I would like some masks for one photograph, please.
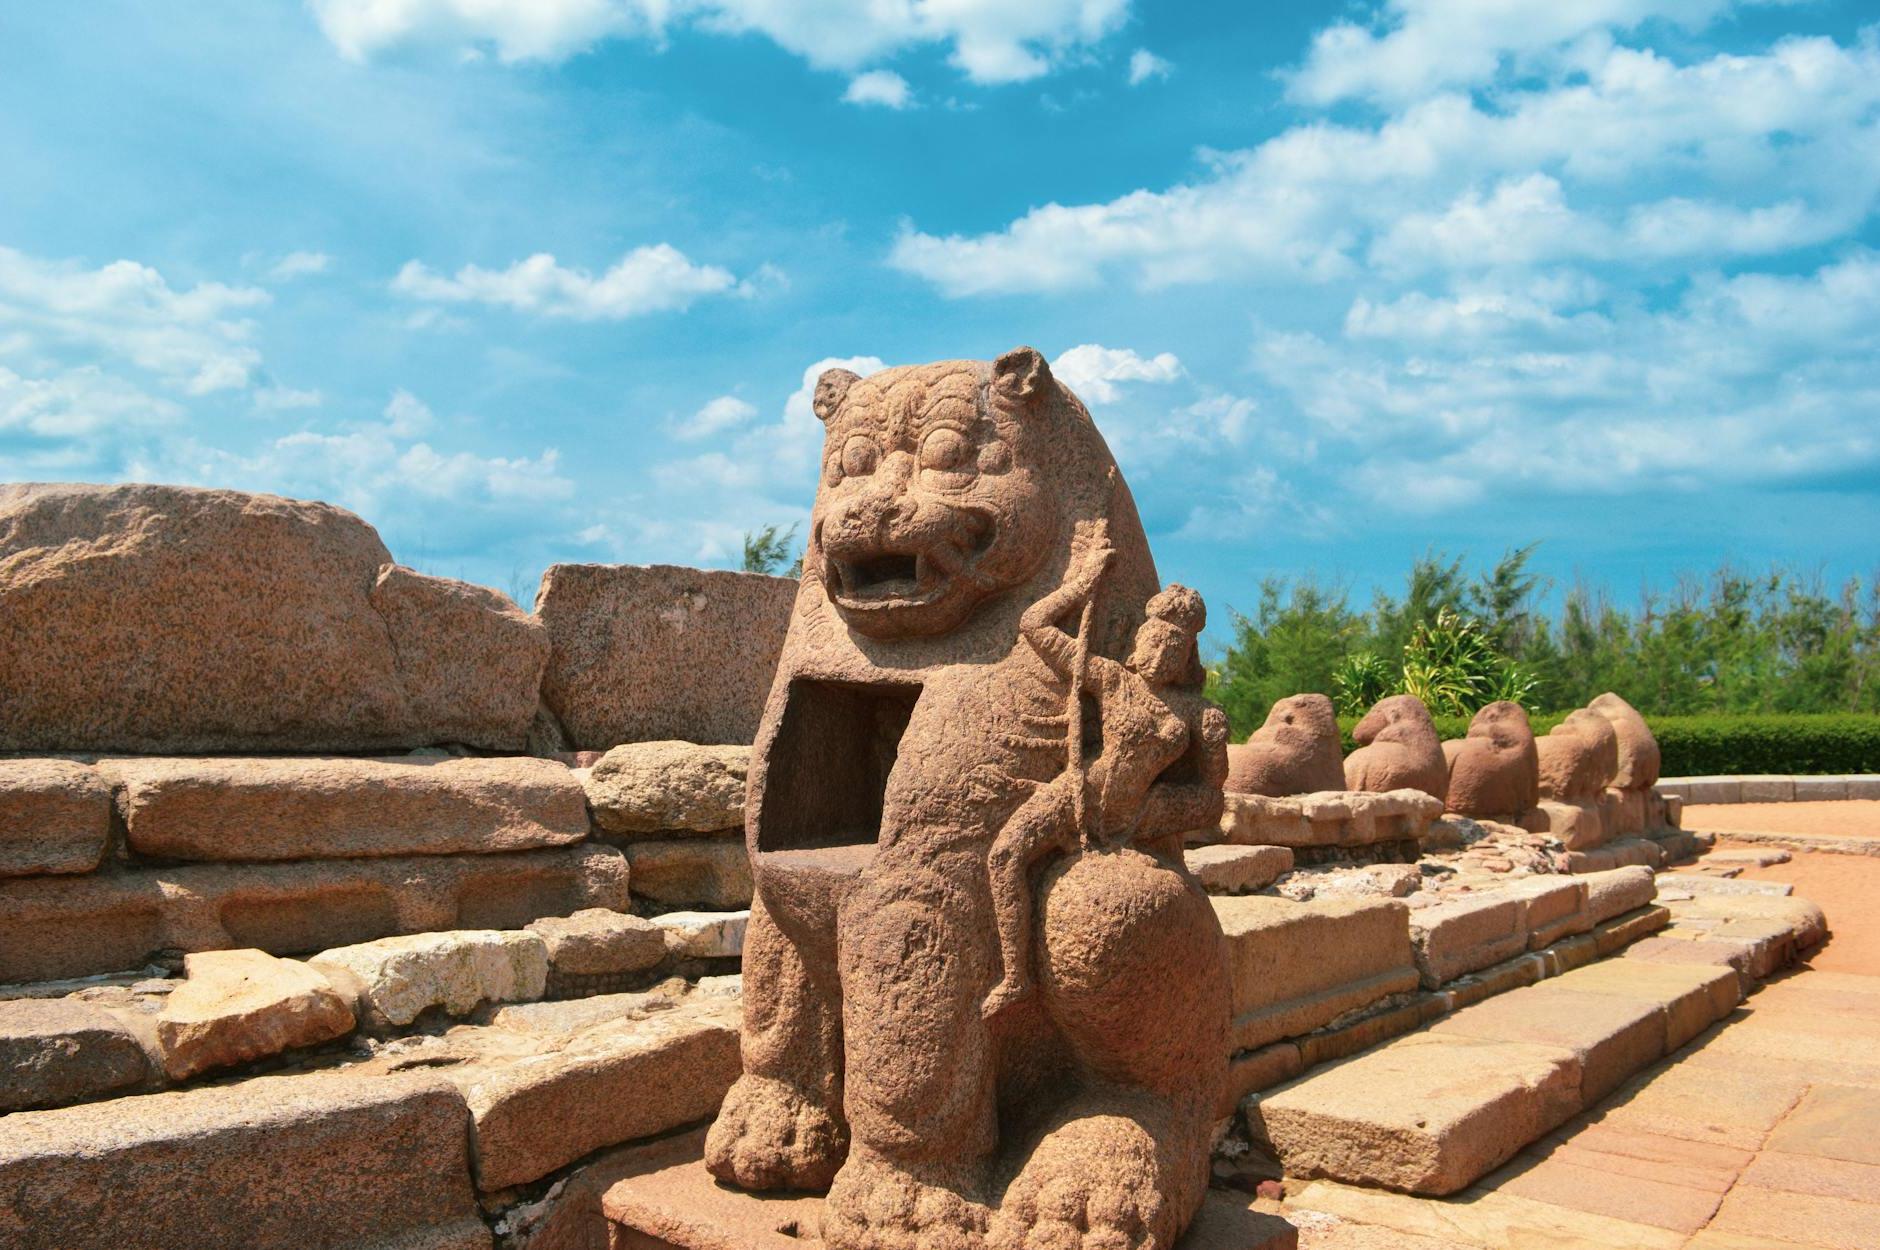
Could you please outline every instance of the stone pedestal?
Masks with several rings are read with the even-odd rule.
[[[822,1250],[818,1232],[823,1203],[819,1195],[754,1195],[722,1185],[706,1172],[701,1159],[705,1133],[699,1131],[648,1144],[622,1162],[627,1171],[602,1197],[602,1211],[608,1226],[609,1250]],[[1297,1250],[1297,1231],[1282,1218],[1246,1209],[1244,1197],[1212,1193],[1179,1243],[1178,1250]]]

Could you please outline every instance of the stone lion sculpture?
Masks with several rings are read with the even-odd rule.
[[[1440,800],[1447,798],[1448,772],[1442,745],[1427,707],[1413,695],[1394,695],[1378,701],[1353,729],[1353,739],[1361,746],[1345,759],[1343,767],[1346,789],[1357,791],[1421,790]]]
[[[1087,412],[1032,349],[1017,349],[992,362],[952,361],[859,376],[830,370],[814,391],[826,438],[800,593],[750,763],[747,838],[757,889],[744,956],[743,1071],[707,1137],[706,1166],[723,1181],[750,1189],[829,1190],[821,1232],[831,1250],[1010,1250],[1038,1246],[1169,1250],[1205,1196],[1211,1130],[1225,1070],[1228,1013],[1223,939],[1211,905],[1181,864],[1181,834],[1219,821],[1227,723],[1200,695],[1200,597],[1178,587],[1161,590],[1130,495]]]
[[[1228,747],[1228,776],[1225,787],[1228,792],[1276,797],[1343,789],[1345,785],[1341,738],[1332,701],[1323,694],[1301,694],[1278,700],[1261,727],[1243,744]]]
[[[1534,808],[1539,799],[1537,747],[1527,713],[1518,703],[1498,700],[1483,707],[1474,715],[1464,738],[1444,741],[1442,745],[1448,768],[1447,811],[1471,817],[1517,821]]]

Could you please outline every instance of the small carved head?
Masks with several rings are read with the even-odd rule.
[[[1206,679],[1198,658],[1198,637],[1205,625],[1205,606],[1198,592],[1178,584],[1173,584],[1151,598],[1145,606],[1146,618],[1137,631],[1128,666],[1154,686],[1175,685],[1200,685]]]
[[[989,371],[969,360],[888,370],[865,379],[845,370],[830,370],[817,381],[812,407],[825,426],[823,485],[812,521],[811,551],[829,598],[848,625],[870,638],[889,639],[944,634],[960,626],[983,600],[1026,581],[1043,563],[1057,519],[1055,498],[1032,469],[1057,386],[1040,354],[1023,347],[998,358]]]

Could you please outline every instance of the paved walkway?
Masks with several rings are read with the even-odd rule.
[[[1764,985],[1726,1022],[1635,1080],[1600,1107],[1532,1146],[1471,1189],[1448,1199],[1425,1199],[1319,1182],[1294,1187],[1284,1207],[1301,1232],[1301,1250],[1768,1250],[1880,1250],[1880,858],[1799,853],[1791,863],[1745,872],[1747,878],[1789,881],[1826,910],[1834,936],[1807,964]]]
[[[1733,832],[1794,834],[1859,842],[1880,840],[1880,800],[1837,800],[1810,802],[1687,805],[1680,820],[1684,828],[1700,832],[1714,832],[1726,837]]]

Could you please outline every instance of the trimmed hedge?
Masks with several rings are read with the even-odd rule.
[[[1707,714],[1680,716],[1646,716],[1662,751],[1662,774],[1667,777],[1715,775],[1880,773],[1880,716],[1851,714],[1787,714],[1751,715]],[[1469,718],[1441,716],[1433,718],[1440,736],[1445,739],[1465,736]],[[1530,714],[1536,735],[1545,734],[1566,717],[1563,713]],[[1355,749],[1350,733],[1356,718],[1339,718],[1346,754]]]

